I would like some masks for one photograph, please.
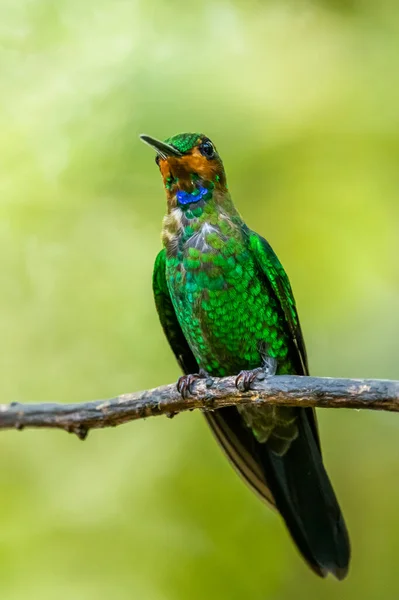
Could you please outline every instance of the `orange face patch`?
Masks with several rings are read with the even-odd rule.
[[[191,153],[180,157],[169,157],[159,161],[160,170],[165,184],[169,176],[179,180],[179,187],[184,186],[192,185],[192,174],[196,174],[205,181],[214,181],[221,169],[220,161],[216,158],[210,160],[201,154],[198,148],[194,148]]]

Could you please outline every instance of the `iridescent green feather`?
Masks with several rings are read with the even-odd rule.
[[[165,140],[165,143],[169,144],[173,146],[178,150],[183,153],[190,151],[197,143],[202,134],[198,133],[186,133],[184,134],[179,134],[169,138]]]

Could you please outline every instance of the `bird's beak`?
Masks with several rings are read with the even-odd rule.
[[[140,139],[145,143],[152,147],[163,160],[169,157],[181,157],[183,156],[181,152],[172,146],[161,141],[151,137],[145,134],[141,134]]]

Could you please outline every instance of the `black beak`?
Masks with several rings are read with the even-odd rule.
[[[138,137],[145,143],[152,147],[163,160],[169,157],[183,157],[182,153],[172,146],[145,134],[142,134]]]

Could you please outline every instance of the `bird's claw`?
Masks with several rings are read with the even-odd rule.
[[[249,391],[254,380],[258,378],[258,375],[263,371],[262,367],[251,370],[243,370],[238,374],[236,378],[235,383],[236,388],[240,391]]]
[[[251,385],[256,379],[263,380],[276,374],[277,366],[277,362],[274,358],[268,357],[266,358],[263,367],[259,367],[252,370],[242,370],[236,378],[235,383],[236,388],[240,391],[248,391],[251,389]]]
[[[183,399],[188,398],[191,393],[191,388],[194,383],[199,379],[207,379],[206,385],[208,388],[211,381],[208,374],[204,370],[200,369],[199,373],[193,374],[184,375],[179,378],[177,384],[177,390],[181,395]]]
[[[179,377],[177,384],[177,390],[181,395],[183,399],[187,399],[191,392],[191,387],[195,381],[199,378],[199,374],[190,374]]]

